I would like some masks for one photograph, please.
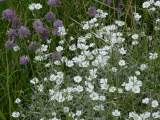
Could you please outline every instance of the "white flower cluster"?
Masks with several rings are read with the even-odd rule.
[[[34,4],[36,3],[31,3],[33,4],[29,5],[29,9],[33,11],[34,9],[38,10],[42,8],[42,5],[40,3]]]

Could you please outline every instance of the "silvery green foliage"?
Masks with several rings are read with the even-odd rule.
[[[103,14],[103,10],[98,10],[96,17],[86,22],[82,22],[82,29],[86,30],[86,34],[78,37],[71,40],[67,40],[67,30],[63,27],[59,28],[61,41],[56,48],[57,58],[54,62],[50,57],[52,53],[48,53],[50,46],[43,45],[36,51],[36,55],[34,61],[38,68],[39,72],[43,72],[43,75],[36,78],[34,77],[30,81],[30,86],[32,86],[32,91],[29,101],[24,101],[24,104],[19,106],[21,113],[25,114],[22,118],[27,120],[34,119],[57,120],[55,119],[68,120],[72,119],[76,120],[85,119],[99,120],[128,119],[153,119],[160,118],[159,105],[159,98],[153,97],[152,99],[152,89],[145,91],[150,86],[157,88],[159,83],[158,78],[152,70],[155,67],[160,68],[153,65],[157,62],[155,60],[157,57],[157,49],[153,48],[147,55],[145,51],[141,53],[141,56],[136,54],[139,50],[138,45],[142,50],[144,46],[139,39],[140,38],[145,40],[147,38],[143,34],[133,33],[131,35],[122,33],[122,28],[126,23],[116,19],[115,24],[105,25],[104,21],[107,14]],[[157,85],[148,85],[148,82],[152,83],[157,82]],[[149,98],[149,101],[144,101],[143,98]],[[72,41],[75,39],[77,42]],[[68,52],[66,56],[66,51]],[[90,26],[91,32],[89,29]]]

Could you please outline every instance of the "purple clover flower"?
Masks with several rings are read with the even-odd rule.
[[[57,56],[58,55],[54,52],[54,54],[53,52],[51,56],[52,60],[54,60],[55,61]]]
[[[104,2],[107,2],[107,5],[110,5],[112,1],[113,0],[104,0]]]
[[[63,22],[62,21],[58,19],[59,20],[56,20],[53,24],[54,28],[57,29],[59,28],[57,27],[63,26]]]
[[[27,27],[21,26],[19,30],[18,28],[18,31],[20,38],[25,37],[29,37],[27,36],[31,35],[30,31]]]
[[[53,23],[54,29],[52,31],[53,36],[54,35],[58,35],[59,34],[58,29],[58,27],[63,26],[63,22],[61,20],[57,20]]]
[[[0,0],[0,2],[3,2],[5,0]]]
[[[16,30],[12,29],[9,29],[8,33],[7,31],[8,39],[13,39],[19,35],[17,34]]]
[[[49,21],[53,20],[54,18],[55,20],[55,16],[52,12],[48,12],[45,16],[45,19]]]
[[[5,46],[6,49],[10,49],[9,48],[13,49],[14,45],[15,47],[16,45],[14,42],[14,40],[7,40]]]
[[[37,51],[35,50],[39,49],[39,43],[36,43],[36,40],[35,42],[31,42],[29,46],[28,47],[29,51],[32,52],[33,52],[33,50]]]
[[[17,28],[21,26],[21,22],[20,18],[13,18],[12,21],[12,26],[13,28]]]
[[[15,14],[11,9],[7,9],[3,11],[2,15],[2,19],[7,19],[9,22],[15,15]]]
[[[49,34],[50,30],[48,28],[44,28],[43,31],[43,32],[44,33],[40,34],[40,38],[44,41],[48,39]]]
[[[58,0],[48,0],[47,4],[50,6],[55,7],[57,7],[61,5],[63,3]]]
[[[124,8],[124,4],[121,2],[120,2],[117,7],[121,10]]]
[[[37,20],[33,22],[33,27],[36,31],[37,30],[37,26],[43,26],[43,24],[41,20],[37,19]]]
[[[97,11],[95,7],[91,6],[92,7],[88,8],[88,10],[87,14],[91,15],[90,16],[90,17],[93,16],[94,17],[95,16]]]
[[[20,65],[25,65],[29,63],[29,57],[24,55],[25,56],[21,56],[20,59]]]

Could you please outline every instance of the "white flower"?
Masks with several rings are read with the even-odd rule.
[[[56,112],[53,112],[52,115],[55,116],[56,116]]]
[[[61,52],[63,49],[63,47],[59,46],[57,47],[56,48],[57,52]]]
[[[139,20],[141,17],[142,16],[137,13],[134,13],[134,17],[136,21],[140,21]]]
[[[123,89],[119,88],[118,89],[118,93],[123,93]]]
[[[76,76],[75,78],[74,76],[74,81],[78,83],[80,83],[82,81],[82,77],[78,76]]]
[[[116,110],[112,112],[112,115],[115,116],[120,116],[120,114],[121,116],[120,111]]]
[[[15,101],[16,104],[17,102],[17,104],[21,102],[21,101],[18,97]]]
[[[125,65],[125,61],[124,60],[120,60],[119,63],[120,66],[124,66]]]
[[[52,95],[53,95],[54,91],[53,89],[49,89],[49,94]]]
[[[139,71],[135,71],[136,76],[137,75],[140,75],[140,72]]]
[[[18,47],[17,45],[13,47],[13,50],[16,51],[20,50],[19,45]]]
[[[145,8],[149,8],[150,4],[150,3],[151,2],[147,1],[143,3],[142,7]]]
[[[76,112],[77,117],[78,115],[79,117],[82,113],[82,111],[78,110]]]
[[[120,54],[124,55],[125,53],[126,55],[126,51],[128,51],[123,49],[125,48],[120,48],[122,49],[119,49]]]
[[[82,92],[83,91],[83,87],[79,85],[74,89],[78,92]]]
[[[93,100],[98,100],[99,98],[99,94],[95,92],[93,92],[88,96]]]
[[[120,21],[115,21],[115,23],[119,26],[123,26],[125,23],[126,22]]]
[[[40,8],[41,10],[42,6],[40,3],[36,3],[38,4],[35,4],[35,9],[39,10]]]
[[[51,43],[51,39],[49,39],[48,38],[47,43]]]
[[[139,36],[137,35],[139,34],[136,34],[132,35],[132,38],[135,40],[137,40]]]
[[[157,100],[153,100],[152,103],[152,107],[157,107],[159,104]]]
[[[74,65],[73,61],[71,60],[66,62],[66,66],[71,67]]]
[[[139,42],[135,40],[132,42],[132,45],[137,45]]]
[[[61,36],[65,36],[67,33],[65,30],[64,26],[60,27],[58,27],[58,31]]]
[[[32,12],[34,9],[36,4],[35,3],[31,3],[33,4],[29,5],[29,8]]]
[[[51,74],[50,77],[50,81],[55,81],[57,78],[57,76],[53,74]]]
[[[154,117],[155,119],[160,117],[160,115],[158,114],[160,114],[158,110],[157,112],[153,112],[152,115],[153,119]]]
[[[47,51],[48,46],[43,44],[41,46],[41,50],[43,51]]]
[[[112,67],[112,71],[115,72],[117,71],[117,68],[116,67]]]
[[[111,92],[115,92],[116,91],[116,87],[113,86],[109,88],[110,93]]]
[[[160,1],[156,1],[154,4],[155,6],[160,7]]]
[[[158,54],[156,53],[148,53],[150,54],[149,59],[156,59],[158,56]]]
[[[144,98],[146,99],[142,99],[142,103],[148,104],[149,102],[149,98]]]
[[[147,67],[147,65],[143,64],[140,66],[141,71],[145,70]]]
[[[86,23],[83,27],[84,31],[85,30],[89,29],[89,25],[87,24]]]
[[[135,86],[132,88],[132,92],[136,93],[140,93],[140,88],[138,86]]]
[[[74,51],[76,50],[76,45],[75,44],[71,44],[73,45],[69,46],[69,50]]]
[[[36,78],[33,78],[31,81],[30,79],[30,83],[35,84],[39,82],[38,78],[34,77]]]
[[[43,92],[44,87],[43,86],[41,83],[40,85],[36,86],[38,87],[38,91]]]
[[[16,118],[20,116],[20,113],[15,111],[15,112],[12,113],[12,117],[15,117]]]
[[[106,97],[104,96],[99,96],[99,100],[104,101],[105,101]]]
[[[65,113],[69,112],[69,107],[65,107],[63,108],[64,112]]]

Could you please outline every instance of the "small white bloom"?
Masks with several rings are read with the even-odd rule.
[[[39,10],[40,8],[41,10],[42,6],[40,3],[36,3],[38,4],[35,4],[35,9]]]
[[[110,93],[111,92],[115,92],[116,91],[116,87],[113,86],[109,88]]]
[[[137,75],[140,75],[140,72],[139,71],[135,71],[136,76]]]
[[[78,115],[79,117],[82,113],[82,111],[78,110],[76,112],[77,117]]]
[[[69,107],[65,107],[63,108],[64,112],[65,113],[69,112]]]
[[[74,81],[78,83],[80,83],[82,81],[82,77],[78,76],[76,76],[75,78],[74,76]]]
[[[63,47],[59,46],[57,47],[56,48],[57,52],[61,52],[63,49]]]
[[[125,65],[125,61],[124,60],[120,60],[119,63],[120,66],[124,66]]]
[[[148,104],[149,102],[149,98],[144,98],[146,99],[142,99],[142,103]]]
[[[112,115],[115,116],[120,116],[120,114],[121,116],[120,111],[116,110],[112,112]]]
[[[16,51],[20,50],[19,46],[15,46],[14,45],[13,50]]]
[[[34,77],[36,78],[33,78],[31,81],[30,79],[30,83],[35,84],[39,82],[38,78]]]
[[[18,97],[15,101],[16,104],[17,102],[17,104],[21,102],[21,101]]]
[[[150,4],[150,3],[151,2],[147,1],[143,3],[142,7],[145,8],[149,8]]]
[[[140,88],[138,86],[134,86],[132,89],[133,92],[136,93],[140,93]]]
[[[12,113],[12,117],[15,117],[16,118],[20,116],[20,113],[15,111],[15,112]]]
[[[132,38],[135,40],[137,40],[139,36],[137,35],[139,34],[136,34],[132,35]]]
[[[152,103],[152,107],[157,107],[159,104],[157,100],[153,100]]]

